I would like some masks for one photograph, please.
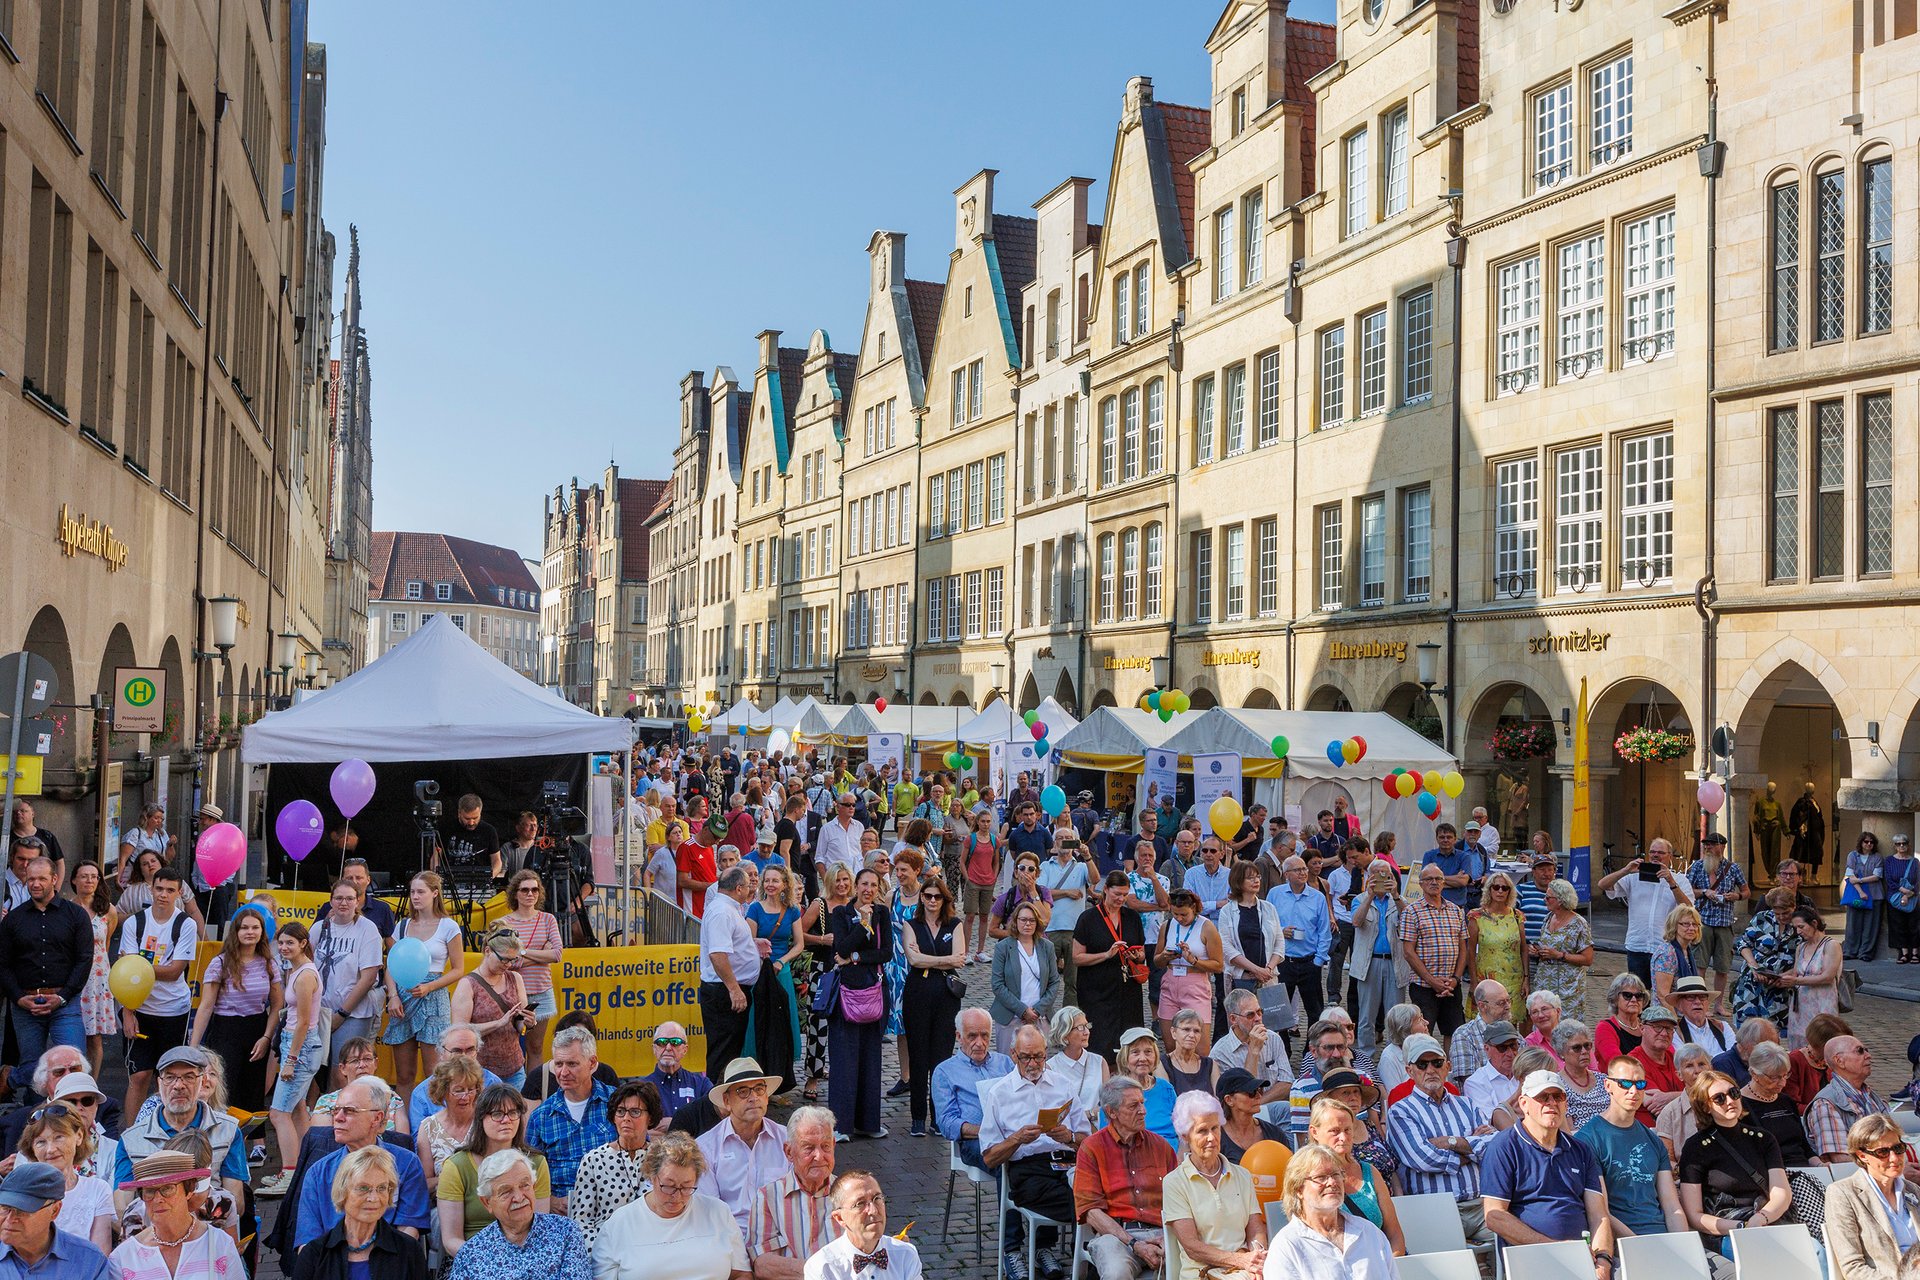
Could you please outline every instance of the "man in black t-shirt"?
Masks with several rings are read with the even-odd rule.
[[[482,800],[476,795],[469,793],[460,798],[456,807],[456,822],[443,838],[436,860],[437,867],[442,873],[469,874],[490,873],[494,853],[499,849],[499,840],[495,828],[482,820]]]

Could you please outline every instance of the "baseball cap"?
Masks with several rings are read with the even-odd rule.
[[[1659,1004],[1653,1004],[1642,1014],[1642,1022],[1647,1023],[1654,1023],[1677,1024],[1679,1020],[1677,1016],[1671,1009]]]
[[[1538,851],[1532,856],[1531,865],[1551,864],[1557,866],[1558,862],[1557,856],[1552,851]]]
[[[1551,1090],[1560,1091],[1563,1095],[1567,1092],[1559,1073],[1547,1070],[1537,1070],[1528,1074],[1521,1086],[1522,1095],[1529,1097],[1538,1097],[1541,1093]]]
[[[1439,1055],[1444,1059],[1446,1055],[1438,1040],[1430,1035],[1416,1034],[1406,1038],[1403,1042],[1402,1049],[1405,1062],[1412,1063],[1428,1053]]]
[[[1120,1047],[1124,1048],[1139,1040],[1145,1039],[1157,1042],[1157,1038],[1152,1030],[1144,1027],[1136,1027],[1123,1032],[1119,1040]]]
[[[1243,1068],[1231,1068],[1222,1074],[1216,1084],[1215,1092],[1216,1096],[1223,1099],[1232,1094],[1248,1094],[1257,1095],[1263,1093],[1268,1086],[1269,1082],[1257,1079],[1249,1072]]]
[[[1510,1021],[1498,1020],[1487,1025],[1483,1035],[1483,1042],[1488,1045],[1497,1046],[1517,1041],[1519,1037],[1516,1029]]]
[[[39,1211],[49,1204],[63,1200],[66,1189],[65,1175],[50,1164],[20,1161],[0,1184],[0,1205],[30,1213]]]
[[[1723,832],[1714,831],[1706,834],[1701,841],[1705,844],[1711,844],[1724,845],[1728,843],[1727,837]]]
[[[1710,990],[1705,980],[1697,976],[1690,976],[1677,979],[1671,988],[1670,995],[1676,997],[1697,995],[1701,996],[1710,995]]]
[[[1481,824],[1476,821],[1469,820],[1464,827],[1464,831],[1477,831],[1481,829]]]

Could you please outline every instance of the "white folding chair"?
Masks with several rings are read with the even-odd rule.
[[[1473,1252],[1467,1248],[1438,1252],[1412,1253],[1394,1260],[1398,1280],[1480,1280],[1478,1263]]]
[[[968,1164],[960,1157],[956,1143],[949,1141],[949,1178],[947,1186],[942,1236],[949,1238],[955,1175],[965,1174],[972,1187],[976,1228],[976,1270],[983,1266],[983,1249],[984,1223],[981,1217],[981,1203],[982,1187],[995,1181],[991,1175]]]
[[[1500,1251],[1506,1275],[1522,1276],[1529,1280],[1590,1280],[1594,1273],[1592,1257],[1586,1245],[1579,1241],[1556,1241],[1546,1243],[1505,1247]]]
[[[1855,1162],[1841,1161],[1830,1164],[1826,1167],[1829,1177],[1829,1182],[1837,1182],[1858,1172],[1858,1166]]]
[[[1270,1242],[1288,1222],[1287,1212],[1283,1201],[1277,1200],[1266,1203],[1264,1209],[1266,1226]]]
[[[1698,1235],[1690,1232],[1621,1236],[1615,1240],[1622,1271],[1622,1280],[1710,1280],[1710,1268]]]
[[[1443,1253],[1470,1249],[1460,1221],[1457,1203],[1453,1196],[1442,1192],[1394,1197],[1393,1203],[1410,1253]]]
[[[1804,1225],[1798,1223],[1736,1230],[1730,1236],[1737,1280],[1821,1280],[1824,1272],[1819,1246]]]

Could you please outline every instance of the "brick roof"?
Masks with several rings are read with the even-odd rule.
[[[668,481],[656,479],[630,479],[622,477],[618,481],[618,499],[620,508],[621,558],[621,580],[646,582],[649,575],[650,541],[647,528],[656,506],[668,489]]]
[[[922,370],[930,368],[933,340],[937,329],[944,288],[944,283],[909,279],[905,284]]]
[[[672,508],[672,491],[670,483],[663,483],[663,487],[656,500],[649,509],[648,516],[649,523],[664,517],[670,513]]]
[[[993,238],[1017,349],[1022,349],[1024,314],[1019,302],[1023,291],[1034,279],[1037,269],[1037,219],[996,214],[993,219]]]
[[[372,597],[378,599],[405,599],[407,582],[422,582],[422,600],[435,602],[435,584],[446,582],[452,587],[449,603],[509,607],[495,599],[494,588],[528,592],[531,602],[523,611],[532,614],[538,611],[539,587],[519,553],[508,548],[435,533],[411,532],[374,532],[372,550]]]
[[[1480,35],[1481,15],[1478,3],[1463,3],[1456,6],[1457,100],[1454,106],[1455,111],[1463,110],[1479,101],[1480,91]]]
[[[1195,183],[1189,163],[1211,145],[1210,113],[1209,109],[1170,104],[1155,104],[1164,121],[1177,206],[1186,240],[1186,258],[1190,259],[1196,253],[1195,230]],[[1171,262],[1172,255],[1162,255]]]
[[[1316,96],[1306,83],[1334,61],[1337,55],[1337,31],[1333,25],[1288,17],[1286,37],[1287,58],[1284,98],[1302,108],[1303,116],[1300,156],[1302,198],[1316,190],[1317,120]]]

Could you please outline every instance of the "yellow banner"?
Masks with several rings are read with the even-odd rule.
[[[276,925],[295,920],[309,926],[313,925],[322,911],[330,905],[330,894],[325,892],[291,890],[277,889],[242,890],[238,897],[243,904],[259,897],[270,897],[274,903]],[[497,893],[484,902],[476,904],[471,920],[471,928],[479,933],[510,911],[504,893]],[[404,900],[398,895],[381,897],[399,915],[403,910]],[[457,908],[455,918],[459,919]]]

